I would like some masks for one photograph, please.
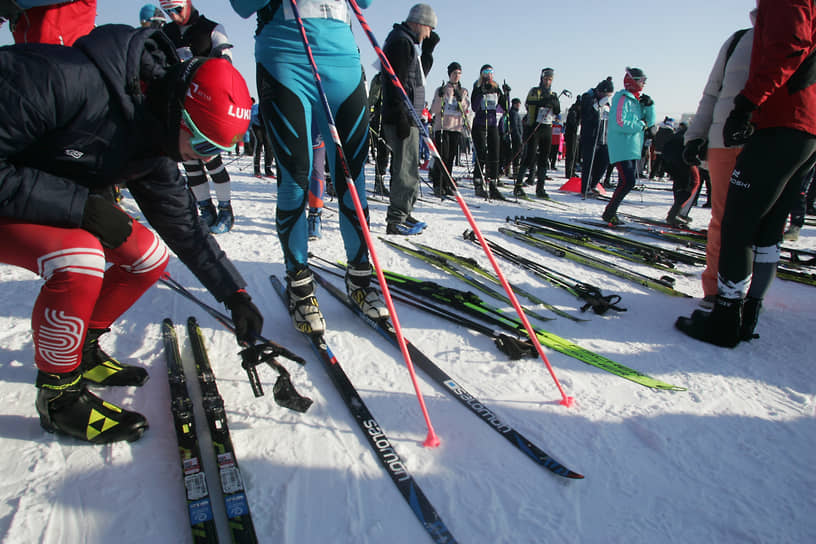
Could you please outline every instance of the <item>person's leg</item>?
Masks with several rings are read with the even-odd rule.
[[[702,274],[702,284],[704,297],[713,298],[717,293],[717,279],[719,267],[719,259],[722,219],[731,175],[741,148],[710,148],[707,154],[707,160],[711,182],[710,194],[711,216],[707,230],[706,257],[706,267]]]
[[[635,185],[636,175],[635,169],[636,165],[636,160],[628,160],[615,163],[618,173],[619,181],[610,201],[606,207],[602,215],[604,221],[614,221],[617,215],[617,211],[619,206],[625,197]]]

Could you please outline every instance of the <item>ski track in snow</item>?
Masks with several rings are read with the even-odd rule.
[[[656,378],[688,388],[684,392],[653,391],[556,352],[544,348],[566,393],[577,400],[567,409],[540,359],[507,360],[488,338],[396,303],[405,336],[488,408],[553,457],[587,477],[573,481],[558,477],[526,458],[417,369],[420,386],[442,446],[432,449],[421,446],[427,431],[400,352],[319,287],[318,296],[329,326],[328,344],[410,472],[460,543],[816,542],[816,475],[810,467],[816,448],[816,383],[810,346],[816,323],[814,288],[776,279],[765,302],[758,329],[761,338],[728,351],[687,339],[672,327],[675,319],[696,309],[697,300],[672,297],[531,248],[498,233],[506,217],[539,215],[561,220],[598,219],[605,203],[556,192],[562,176],[546,184],[554,200],[566,204],[485,202],[475,198],[469,181],[460,188],[485,236],[531,259],[622,296],[623,313],[580,314],[578,299],[499,259],[507,279],[588,322],[580,324],[561,318],[535,325]],[[136,361],[149,369],[152,378],[142,388],[97,390],[101,397],[146,414],[151,428],[138,442],[93,447],[44,433],[34,410],[35,376],[29,317],[42,281],[26,271],[0,264],[0,289],[7,308],[0,320],[0,395],[5,400],[0,418],[0,533],[3,542],[177,543],[191,541],[169,398],[159,324],[165,316],[175,321],[184,358],[192,358],[184,326],[188,315],[197,315],[224,402],[257,533],[262,543],[416,543],[430,540],[378,462],[307,341],[296,332],[267,276],[285,274],[274,224],[276,184],[249,176],[250,158],[230,164],[236,227],[217,239],[248,282],[249,291],[266,317],[264,334],[308,359],[305,367],[283,360],[299,392],[315,401],[306,415],[288,411],[273,402],[274,371],[260,368],[266,397],[253,398],[232,336],[195,306],[160,284],[148,291],[102,338],[103,347],[124,361]],[[491,267],[479,248],[459,236],[469,227],[456,202],[432,200],[425,184],[414,215],[430,225],[416,241],[477,259],[484,268]],[[381,264],[388,269],[470,291],[461,281],[382,244],[386,201],[370,199],[372,233]],[[662,219],[670,206],[670,191],[631,192],[620,211]],[[345,260],[336,212],[324,216],[323,239],[310,243],[310,250],[329,260]],[[701,268],[678,264],[677,289],[699,298]],[[216,302],[174,257],[168,269],[174,278],[212,304]],[[816,227],[804,226],[802,239],[791,246],[814,249]],[[662,273],[609,256],[608,260],[658,278]],[[709,210],[693,208],[694,227],[706,226]],[[549,316],[554,314],[520,297],[523,305]],[[127,192],[124,207],[139,215]],[[507,305],[480,294],[485,301],[505,309]]]

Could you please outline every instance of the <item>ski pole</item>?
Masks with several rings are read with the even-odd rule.
[[[347,0],[374,49],[383,67],[401,96],[410,113],[414,123],[420,130],[433,155],[439,160],[440,166],[454,189],[454,195],[488,259],[493,267],[525,328],[540,357],[545,364],[554,382],[562,397],[560,403],[568,407],[572,405],[574,401],[573,397],[568,397],[564,391],[528,319],[522,310],[519,302],[486,242],[475,220],[450,173],[444,163],[433,141],[422,124],[406,92],[389,61],[379,45],[373,32],[355,0]],[[385,283],[383,278],[380,283]]]
[[[438,447],[440,441],[433,428],[419,385],[416,374],[389,290],[376,254],[361,201],[354,183],[334,119],[311,48],[296,0],[290,0],[294,15],[299,28],[306,55],[309,61],[318,92],[329,126],[329,131],[336,146],[337,158],[342,166],[349,192],[352,198],[362,233],[367,244],[376,273],[380,283],[384,299],[388,308],[402,354],[406,363],[428,430],[428,434],[423,444],[428,447]]]

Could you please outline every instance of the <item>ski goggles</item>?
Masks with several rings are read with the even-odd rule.
[[[183,9],[183,6],[176,6],[178,7],[166,8],[164,10],[168,15],[168,16],[173,14],[180,15]]]
[[[228,152],[233,150],[233,146],[223,146],[214,142],[201,132],[196,126],[192,120],[186,109],[182,108],[182,118],[184,125],[191,134],[190,144],[195,153],[203,157],[208,157],[217,155],[223,152]]]
[[[494,71],[491,67],[490,69],[485,69],[481,71],[482,74],[486,74],[485,75],[494,73]]]

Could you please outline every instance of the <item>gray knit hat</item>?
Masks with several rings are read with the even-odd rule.
[[[429,4],[415,4],[410,10],[409,14],[406,21],[428,26],[435,29],[437,25],[437,16]]]

